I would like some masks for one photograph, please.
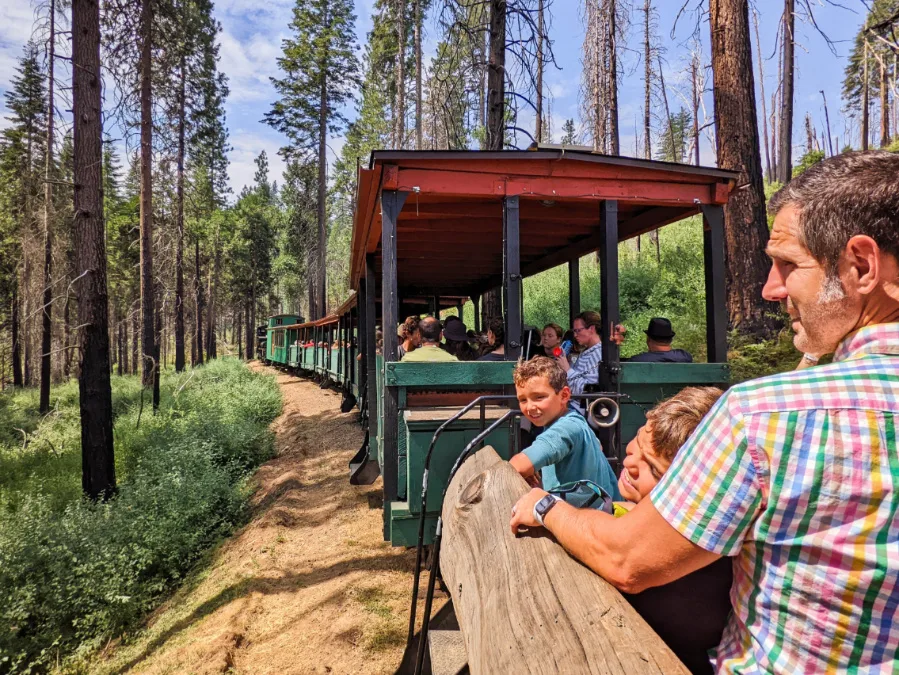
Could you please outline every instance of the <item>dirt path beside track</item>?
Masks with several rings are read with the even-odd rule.
[[[356,413],[339,413],[340,395],[299,377],[276,373],[285,400],[282,414],[273,424],[278,455],[255,473],[252,520],[213,553],[211,561],[153,615],[142,633],[130,645],[117,647],[91,670],[98,673],[239,673],[243,674],[328,673],[392,673],[401,661],[405,640],[415,552],[392,548],[382,540],[381,481],[371,486],[350,486],[347,463],[363,440]],[[253,363],[254,369],[272,373],[278,372]]]

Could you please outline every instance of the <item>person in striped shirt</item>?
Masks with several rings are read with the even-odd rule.
[[[595,511],[579,511],[561,503],[542,515],[544,524],[568,551],[621,589],[633,593],[677,579],[724,556],[733,556],[732,614],[712,661],[718,673],[893,673],[899,671],[899,345],[899,155],[874,151],[843,154],[820,162],[787,184],[769,203],[775,219],[766,251],[773,264],[762,296],[782,303],[792,323],[796,348],[811,355],[833,353],[833,363],[762,378],[731,387],[692,434],[656,488],[628,514],[620,519]],[[511,528],[537,526],[532,507],[544,494],[535,489],[517,503]]]

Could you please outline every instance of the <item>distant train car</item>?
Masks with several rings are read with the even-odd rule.
[[[616,464],[652,404],[687,385],[726,385],[728,378],[724,285],[724,206],[738,178],[735,172],[662,162],[597,155],[588,149],[541,146],[534,151],[475,152],[375,151],[367,168],[359,171],[350,264],[351,298],[328,317],[307,323],[269,320],[267,359],[343,389],[346,403],[358,401],[366,434],[363,446],[350,463],[352,483],[369,483],[383,476],[384,537],[395,545],[415,545],[421,516],[426,518],[425,541],[431,540],[450,470],[462,450],[492,424],[497,426],[484,440],[506,458],[519,451],[518,419],[506,415],[515,404],[511,372],[523,349],[523,278],[563,264],[569,267],[569,326],[581,310],[579,258],[596,252],[600,261],[600,305],[603,360],[598,369],[599,389],[620,403],[620,416],[600,436],[606,455]],[[694,215],[702,215],[705,254],[707,362],[684,364],[622,363],[610,329],[619,322],[618,285],[618,243]],[[497,362],[411,363],[397,360],[397,326],[406,315],[433,314],[471,302],[474,306],[474,329],[480,332],[479,301],[486,292],[501,293],[505,327],[505,360]],[[498,397],[459,417],[459,408],[482,396]],[[427,501],[422,500],[423,480],[428,480]],[[376,342],[379,329],[383,328],[383,346]],[[432,455],[429,471],[423,471],[428,454]]]

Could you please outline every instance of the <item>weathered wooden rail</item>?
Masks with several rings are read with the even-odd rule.
[[[449,487],[443,507],[443,537],[440,567],[451,594],[464,641],[471,673],[587,673],[621,675],[689,673],[673,653],[611,585],[569,556],[550,536],[514,536],[509,528],[511,506],[529,489],[518,473],[491,448],[485,447],[463,465]]]

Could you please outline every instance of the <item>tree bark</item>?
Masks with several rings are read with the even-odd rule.
[[[544,60],[544,48],[543,44],[544,32],[544,0],[538,0],[537,13],[536,60],[535,107],[535,141],[539,144],[543,142],[543,82]]]
[[[183,268],[184,246],[184,162],[185,156],[186,110],[186,58],[183,52],[180,59],[179,88],[178,147],[176,189],[176,229],[176,254],[175,258],[176,276],[175,299],[175,372],[182,372],[185,367],[185,334],[184,311],[184,273]]]
[[[700,136],[698,118],[700,108],[699,71],[698,55],[694,54],[691,64],[692,102],[692,133],[693,139],[694,161],[696,166],[700,166]]]
[[[326,308],[325,286],[326,282],[326,204],[327,158],[326,153],[327,123],[329,112],[327,90],[328,73],[323,72],[320,93],[319,139],[318,158],[317,231],[318,244],[317,251],[317,281],[316,285],[317,307],[313,318],[321,318],[325,316]],[[248,358],[252,358],[252,354],[248,354]]]
[[[399,149],[403,148],[405,132],[405,70],[406,27],[405,23],[406,5],[405,0],[396,0],[397,9],[396,22],[398,46],[396,58],[396,98],[394,124],[394,148]]]
[[[141,0],[140,27],[141,48],[140,53],[140,198],[140,267],[142,342],[142,384],[145,389],[152,389],[156,367],[154,329],[154,293],[152,241],[153,235],[152,174],[152,82],[151,78],[152,58],[152,9],[151,0]]]
[[[880,73],[880,147],[884,148],[891,144],[890,131],[889,81],[886,72],[885,64],[882,58],[879,59]]]
[[[609,59],[608,64],[608,92],[607,96],[609,113],[609,155],[620,155],[619,135],[618,93],[617,88],[617,55],[616,26],[617,0],[608,0],[608,18],[607,22]]]
[[[760,98],[762,110],[762,130],[764,143],[765,161],[766,172],[765,176],[768,182],[772,182],[774,178],[772,171],[772,167],[769,144],[766,102],[764,86],[765,81],[761,42],[760,42],[758,13],[753,10],[753,21],[756,44],[759,75]]]
[[[414,40],[415,62],[416,111],[415,124],[416,143],[415,148],[419,150],[423,149],[423,134],[422,127],[423,115],[422,106],[423,102],[422,89],[422,54],[421,35],[422,25],[421,0],[414,0]]]
[[[778,178],[781,183],[786,184],[792,179],[792,141],[793,119],[794,87],[795,15],[795,0],[785,0],[783,22],[783,53],[781,102]]]
[[[644,5],[644,124],[644,159],[652,159],[651,146],[651,51],[650,39],[651,19],[651,0],[645,0]]]
[[[208,278],[207,301],[208,299],[206,328],[207,350],[207,358],[212,359],[217,357],[217,350],[215,326],[216,325],[217,293],[217,283],[220,271],[220,264],[221,254],[219,240],[219,234],[217,230],[214,241],[213,272]]]
[[[823,90],[821,91],[824,107],[825,119],[828,147],[830,156],[834,156],[835,150],[832,140],[828,108],[825,94]],[[839,152],[838,146],[835,151]]]
[[[74,213],[73,228],[79,310],[80,350],[79,400],[81,425],[82,463],[82,488],[90,499],[109,498],[114,493],[116,484],[114,458],[108,322],[108,307],[102,185],[102,124],[100,54],[100,7],[96,0],[72,0],[72,31],[74,150]]]
[[[245,357],[248,361],[253,359],[253,351],[254,347],[253,342],[254,333],[251,318],[251,300],[247,299],[245,306],[245,314],[244,318],[245,324],[245,340],[246,344],[245,349]]]
[[[13,387],[24,387],[22,366],[20,334],[21,327],[19,317],[18,277],[14,274],[11,298],[11,322],[12,344],[11,348],[12,356],[12,365]]]
[[[492,151],[503,150],[505,125],[505,57],[506,17],[507,5],[506,0],[490,0],[489,29],[489,50],[487,72],[487,96],[486,149]]]
[[[866,152],[869,148],[869,73],[867,33],[867,23],[865,29],[865,39],[863,53],[863,61],[864,65],[863,70],[861,124],[861,149]]]
[[[40,379],[39,414],[48,414],[50,407],[51,353],[52,327],[51,315],[52,309],[52,212],[53,190],[52,176],[53,168],[54,112],[55,102],[54,92],[55,80],[55,13],[56,5],[55,0],[50,0],[49,11],[50,18],[48,60],[48,102],[44,181],[44,267],[42,319],[41,364]]]
[[[718,165],[722,168],[739,171],[738,184],[746,187],[733,193],[725,209],[725,234],[727,269],[727,300],[730,326],[742,332],[768,336],[778,323],[765,315],[776,315],[778,308],[775,304],[763,301],[761,294],[766,279],[769,264],[764,253],[768,234],[762,178],[749,29],[747,0],[710,0],[710,23],[714,85],[713,92]]]
[[[153,372],[153,383],[152,406],[154,414],[159,410],[160,404],[160,380],[163,363],[160,358],[161,353],[162,335],[162,315],[158,300],[158,293],[153,293],[156,300],[154,310],[154,358],[156,366]]]
[[[195,250],[194,254],[195,262],[195,277],[194,281],[195,289],[196,349],[197,353],[196,357],[196,365],[202,365],[204,362],[203,349],[203,303],[200,258],[199,236],[195,237]]]
[[[140,314],[135,307],[131,312],[131,374],[135,376],[138,372],[139,360],[139,346],[140,324]]]

